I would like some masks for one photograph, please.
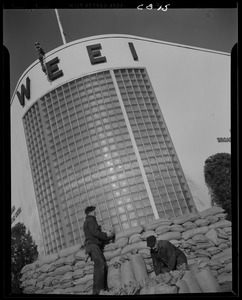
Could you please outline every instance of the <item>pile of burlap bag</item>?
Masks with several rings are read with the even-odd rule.
[[[221,292],[232,291],[232,273],[231,222],[225,219],[226,215],[221,207],[214,206],[199,213],[191,213],[174,218],[170,220],[164,219],[154,220],[147,224],[130,228],[116,233],[114,242],[105,245],[104,252],[108,267],[108,291],[102,291],[101,294],[106,295],[159,294]],[[21,277],[23,292],[29,294],[92,294],[93,276],[94,265],[90,258],[86,261],[85,248],[79,244],[44,257],[31,264],[24,266],[21,272]],[[188,261],[188,271],[175,270],[165,274],[155,275],[149,249],[147,247],[146,238],[151,235],[156,236],[158,240],[168,240],[179,248],[186,254]],[[108,230],[107,226],[102,230]]]

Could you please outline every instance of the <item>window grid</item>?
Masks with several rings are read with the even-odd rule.
[[[65,239],[63,233],[60,215],[58,213],[57,198],[53,182],[57,182],[61,205],[65,218],[69,241],[71,245],[85,241],[82,226],[85,217],[84,210],[87,205],[96,205],[98,213],[104,223],[111,223],[118,230],[145,223],[155,218],[154,216],[132,143],[111,75],[109,71],[102,71],[70,81],[40,98],[40,102],[43,118],[38,117],[37,106],[32,106],[24,117],[27,141],[33,172],[36,194],[38,201],[43,234],[48,254],[56,251],[65,246]],[[187,213],[188,194],[184,199],[184,189],[186,185],[175,156],[172,145],[149,81],[145,69],[121,69],[114,71],[121,95],[140,154],[151,190],[157,207],[163,207],[158,211],[160,217],[170,217],[177,213],[178,209]],[[49,147],[50,158],[45,147]],[[52,179],[51,174],[55,174],[56,178]],[[167,177],[163,176],[163,172],[167,172]],[[165,182],[170,180],[170,186]],[[56,213],[55,219],[52,212]]]
[[[166,131],[165,126],[162,121],[162,118],[155,99],[151,91],[149,92],[148,80],[145,79],[146,73],[142,70],[134,70],[128,69],[124,71],[118,70],[115,71],[116,77],[126,109],[129,113],[130,123],[134,133],[139,148],[145,155],[141,155],[143,164],[145,160],[144,157],[150,160],[147,149],[149,143],[152,149],[153,140],[152,142],[153,135],[158,143],[162,159],[164,162],[165,168],[169,175],[169,172],[166,160],[169,158],[168,162],[173,160],[164,154],[169,155],[169,151],[166,144],[169,140],[167,140],[168,135]],[[150,107],[153,109],[150,113],[146,114],[146,118],[149,120],[149,124],[155,124],[156,126],[149,125],[149,133],[145,122],[142,110],[150,111]],[[149,175],[148,180],[150,184],[154,182],[156,186],[156,190],[152,189],[153,193],[160,193],[158,189],[154,175],[154,170],[151,170],[153,181]],[[169,176],[170,182],[176,197],[176,202],[175,206],[178,204],[180,208],[179,214],[183,213],[178,198],[172,184],[171,177]],[[164,147],[161,149],[161,140],[162,136],[158,139],[160,132],[167,137],[164,138]],[[155,164],[159,167],[158,158],[153,149],[153,157],[156,162]],[[147,163],[149,167],[145,167],[146,173],[152,168],[150,163]],[[172,205],[165,183],[164,187],[169,200]],[[173,204],[172,207],[172,211],[174,215],[178,214],[178,211],[173,210]],[[139,137],[143,141],[143,145],[138,142]],[[152,130],[152,139],[149,135],[151,128]],[[151,97],[145,97],[150,93]],[[134,95],[136,95],[136,101],[134,101]],[[126,82],[129,82],[129,86],[127,86]],[[161,200],[163,196],[159,194]],[[159,130],[159,134],[155,133]],[[163,201],[161,202],[164,208]],[[142,145],[143,150],[140,149]],[[133,108],[132,112],[129,111]],[[147,144],[145,141],[146,138]],[[160,171],[158,167],[159,173]],[[163,176],[161,176],[162,180]],[[170,218],[170,211],[169,216]]]
[[[136,76],[137,87],[138,85],[144,104],[144,108],[147,112],[147,108],[146,103],[144,100],[140,86]],[[154,127],[153,129],[151,125],[150,127],[150,128],[153,134],[154,133],[155,138],[159,146],[159,142],[155,133]],[[172,185],[174,191],[176,196],[176,202],[181,210],[180,204],[176,193],[174,189],[174,186]],[[168,170],[169,177],[172,183],[172,180],[166,164],[165,165],[167,172]],[[156,190],[158,191],[157,181],[154,178],[154,182],[156,186]],[[149,136],[147,126],[144,126],[145,129],[147,133],[148,138]],[[159,164],[157,160],[157,157],[154,155],[155,160],[157,165],[159,166]],[[165,189],[167,194],[168,194],[167,189],[165,183],[164,185]],[[172,208],[174,215],[175,216],[177,215],[173,209],[173,206],[172,204]],[[164,159],[163,151],[161,151],[162,157]],[[152,122],[149,115],[148,116],[149,119],[152,125]],[[165,143],[165,148],[168,152],[167,146]],[[153,144],[152,140],[150,139],[151,146]],[[153,110],[159,112],[158,108],[156,109]],[[162,204],[163,208],[164,208],[163,202],[161,200]],[[145,88],[145,83],[143,80],[143,82]],[[143,120],[144,124],[145,124],[144,118]],[[144,149],[145,151],[146,153],[147,152],[146,149]],[[162,177],[163,182],[164,184],[164,180]],[[156,105],[157,105],[157,103],[153,103]],[[152,103],[152,100],[149,101]],[[149,157],[147,154],[147,153],[146,154],[147,156],[148,157]],[[166,213],[164,209],[165,215]],[[145,90],[142,91],[146,92]],[[161,196],[160,194],[159,196]]]
[[[42,101],[43,112],[44,110],[46,114],[45,113],[44,118],[48,118],[48,116],[52,115],[53,118],[51,119],[52,121],[54,117],[55,123],[53,124],[57,124],[57,116],[54,114],[53,113],[54,108],[53,106],[55,102],[50,100],[52,99],[50,98],[48,98],[48,101]],[[60,249],[57,250],[59,250],[65,245],[65,241],[63,239],[61,240]],[[58,237],[56,233],[56,230],[54,230],[55,239],[56,243],[58,241]],[[60,225],[57,219],[56,221],[57,227],[60,233]],[[58,153],[56,144],[54,142],[55,153]],[[52,140],[53,142],[53,136],[52,132],[50,132]],[[57,213],[57,209],[55,209],[55,213]],[[58,162],[58,155],[56,158]],[[58,98],[58,94],[56,98],[57,100]],[[57,128],[57,133],[58,131],[58,126]],[[56,207],[55,204],[54,207]],[[45,104],[47,103],[48,105]],[[58,234],[61,235],[63,234]],[[46,98],[45,100],[47,100]]]
[[[56,244],[54,247],[52,243],[52,248],[51,245],[50,247],[51,243],[49,243],[48,248],[50,252],[51,250],[50,251],[51,247],[53,250],[58,250],[57,240],[58,236],[58,234],[57,234],[55,229],[53,233],[53,230],[52,232],[50,231],[51,227],[50,225],[48,228],[49,232],[49,236],[51,236],[51,232],[54,236],[54,238],[49,238],[53,241],[51,242],[55,242]],[[56,223],[58,227],[58,222],[56,217],[55,219],[53,215],[52,217],[54,222],[54,218],[55,220],[55,225]],[[52,215],[56,214],[57,216],[57,212],[55,208],[56,207],[54,204],[54,209],[55,213]],[[60,233],[60,228],[57,227],[59,231]],[[50,200],[49,202],[49,206],[51,204]],[[51,212],[51,207],[50,210]],[[54,225],[53,227],[55,227]]]
[[[41,195],[47,196],[46,192],[50,187],[51,182],[51,178],[49,179],[46,174],[48,173],[48,165],[45,146],[43,138],[44,136],[42,130],[40,117],[40,113],[38,108],[38,104],[35,104],[28,112],[23,119],[25,131],[29,153],[31,160],[31,169],[36,171],[33,177],[35,189],[38,191],[36,195],[37,203],[41,215],[44,209],[44,214],[47,214],[51,209],[48,202],[47,203],[46,197],[42,197],[42,201],[39,201]],[[51,248],[56,248],[55,240],[52,242],[50,238],[50,230],[43,230],[43,235],[48,244],[51,244]],[[49,218],[47,218],[45,223],[41,222],[41,229],[52,227],[52,220]],[[42,185],[42,189],[40,188],[40,184]],[[50,247],[48,245],[47,249]]]

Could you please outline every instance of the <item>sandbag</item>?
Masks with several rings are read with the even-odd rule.
[[[208,216],[215,215],[219,213],[223,213],[225,211],[222,207],[216,206],[211,206],[213,207],[204,210],[200,212],[199,213],[200,217],[202,218],[206,218]]]
[[[190,238],[186,240],[182,239],[181,240],[182,244],[187,244],[191,246],[192,246],[196,245],[196,241],[195,243],[192,238]]]
[[[181,241],[173,239],[168,241],[170,241],[170,243],[171,243],[177,247],[180,247],[181,243]]]
[[[86,257],[86,253],[84,249],[77,251],[74,255],[74,256],[77,260],[81,260],[85,261]]]
[[[213,215],[209,215],[211,216],[206,216],[208,217],[204,218],[208,220],[210,224],[217,223],[215,222],[219,221],[219,218]]]
[[[107,223],[108,224],[102,224],[101,227],[102,231],[105,232],[114,232],[114,230],[113,226]]]
[[[93,279],[89,280],[85,283],[84,291],[87,293],[90,291],[91,292],[90,295],[92,293],[93,289]]]
[[[108,267],[109,267],[115,264],[116,263],[120,263],[120,260],[121,256],[119,255],[114,257],[110,260],[108,261],[107,262]]]
[[[225,284],[231,282],[232,282],[232,272],[228,273],[218,275],[217,280],[218,283],[221,284]]]
[[[208,251],[202,249],[198,249],[194,251],[194,254],[197,256],[202,256],[205,257],[203,256],[207,257],[205,256],[211,257],[211,256],[208,252]]]
[[[215,245],[214,244],[212,241],[210,241],[202,243],[198,242],[196,248],[199,249],[206,249],[211,247]]]
[[[217,232],[216,230],[212,228],[213,229],[207,230],[209,231],[205,233],[205,236],[210,240],[216,245],[218,245],[218,237]]]
[[[223,239],[227,241],[226,242],[229,240],[229,236],[220,228],[216,228],[218,237],[219,239]]]
[[[210,220],[205,218],[203,219],[199,219],[194,222],[198,228],[199,227],[208,226],[210,224]]]
[[[210,259],[210,258],[206,256],[202,257],[203,256],[199,257],[198,257],[190,259],[187,260],[189,267],[190,270],[192,270],[191,268],[195,266],[199,266],[201,268],[205,267],[209,261]]]
[[[225,249],[221,252],[218,254],[212,256],[212,259],[218,259],[226,254],[229,254],[232,258],[232,249],[231,248],[227,248]]]
[[[64,274],[64,276],[60,279],[60,283],[63,284],[67,283],[72,281],[73,276],[73,272],[71,271]]]
[[[30,264],[25,265],[21,270],[20,273],[22,274],[28,271],[36,269],[36,267],[40,266],[39,265],[39,261],[35,261],[37,262],[34,262]]]
[[[132,235],[136,233],[141,233],[143,231],[143,227],[141,226],[136,226],[134,227],[128,228],[128,229],[117,232],[115,236],[115,243],[119,238],[126,237],[130,237]]]
[[[42,281],[44,281],[46,277],[50,276],[54,276],[52,277],[57,276],[60,274],[55,275],[54,272],[50,272],[52,273],[43,273],[37,278],[36,279],[37,282]]]
[[[93,274],[89,274],[85,275],[85,276],[74,281],[73,282],[74,285],[83,285],[87,283],[85,282],[89,282],[88,281],[93,279]]]
[[[209,225],[209,228],[222,228],[226,227],[231,226],[231,222],[227,220],[221,220],[217,222]]]
[[[43,286],[48,286],[48,287],[52,286],[52,281],[56,278],[54,277],[49,277],[45,278],[45,279],[43,283]]]
[[[209,260],[207,264],[209,266],[211,267],[209,268],[218,267],[218,269],[224,266],[222,264],[218,259],[213,259],[213,258]]]
[[[213,269],[211,269],[211,271],[215,278],[219,277],[217,276],[219,275],[217,270]]]
[[[103,251],[112,251],[116,249],[117,247],[115,243],[108,243],[110,244],[106,244],[104,247]]]
[[[213,246],[211,247],[210,247],[206,249],[210,254],[212,256],[221,252],[222,250],[217,247]]]
[[[217,258],[222,264],[226,264],[227,263],[232,262],[232,258],[231,254],[224,254],[224,255],[218,258]]]
[[[156,234],[158,235],[168,232],[170,230],[170,226],[168,225],[159,225],[155,230]]]
[[[25,286],[27,287],[30,286],[35,286],[37,282],[36,283],[36,279],[31,279],[27,281]]]
[[[190,290],[185,280],[179,279],[178,281],[177,279],[176,285],[178,288],[178,292],[179,294],[184,293],[190,293]]]
[[[218,282],[212,273],[209,267],[206,267],[195,273],[195,277],[202,291],[202,292],[206,293],[213,292],[221,292],[221,289],[218,283]]]
[[[35,273],[35,270],[28,270],[30,271],[26,271],[25,274],[24,272],[21,278],[21,281],[28,280],[26,279],[31,279],[32,278],[34,273]]]
[[[148,275],[145,262],[144,259],[141,254],[135,254],[130,256],[130,260],[132,267],[133,271],[136,281],[136,282],[140,283],[144,283],[145,281],[148,277]]]
[[[81,269],[77,269],[73,272],[73,276],[72,274],[74,280],[76,280],[82,277],[84,277],[85,273],[84,275],[84,269],[83,268]]]
[[[74,293],[83,293],[84,291],[85,286],[83,285],[77,285],[73,287],[72,290]]]
[[[73,267],[72,266],[73,270],[74,271],[79,269],[83,269],[88,263],[87,263],[84,261],[77,261]]]
[[[137,242],[142,241],[141,236],[141,234],[140,233],[136,233],[134,234],[129,237],[129,242],[128,240],[129,244]]]
[[[170,226],[170,231],[177,231],[182,232],[186,230],[183,226],[176,224],[174,224]]]
[[[151,257],[150,250],[148,249],[139,249],[138,253],[142,255],[143,258],[150,258]]]
[[[146,249],[150,249],[147,246],[147,242],[143,241],[140,242],[134,243],[133,244],[129,244],[122,249],[123,250],[119,249],[121,250],[121,254],[125,254],[130,252],[131,254],[132,250]]]
[[[154,286],[155,288],[155,294],[176,294],[178,292],[178,288],[174,285],[172,285],[161,283],[162,284],[158,284]]]
[[[219,248],[223,250],[229,247],[231,247],[231,244],[229,240],[225,239],[218,238],[218,248]]]
[[[125,247],[128,243],[129,241],[129,237],[124,237],[117,239],[115,242],[116,249],[117,248],[121,248]]]
[[[52,263],[51,265],[56,267],[60,267],[65,265],[65,262],[66,258],[64,257],[62,257]]]
[[[153,236],[158,237],[158,236],[154,230],[148,230],[150,231],[146,231],[141,234],[141,236],[142,240],[146,240],[148,238],[146,237]]]
[[[103,252],[104,256],[106,259],[106,260],[110,260],[115,257],[119,255],[120,254],[122,249],[120,248],[117,249],[113,251],[107,251]]]
[[[219,274],[227,273],[232,272],[232,262],[228,262],[230,263],[226,263],[225,262],[224,267],[219,270]]]
[[[44,273],[45,272],[49,272],[47,271],[51,268],[51,264],[45,264],[41,266],[39,270],[40,270],[40,272]],[[33,273],[32,275],[34,275]]]
[[[155,294],[156,294],[156,286],[147,286],[143,287],[140,291],[140,295]]]
[[[45,264],[49,264],[55,261],[59,258],[59,256],[56,252],[55,254],[51,254],[46,256],[44,256],[40,258],[39,257],[38,263],[40,267]]]
[[[168,232],[167,232],[158,236],[157,240],[180,240],[182,236],[181,232],[174,231],[170,232],[172,231]]]
[[[229,227],[223,227],[223,231],[227,234],[231,234],[232,232],[232,226],[227,226]]]
[[[52,283],[51,281],[52,286],[56,286],[56,285],[60,284],[60,281],[63,276],[64,275],[58,275],[60,276],[53,277]]]
[[[119,289],[121,285],[120,266],[119,264],[116,264],[116,266],[113,265],[108,268],[107,280],[107,284],[109,289],[115,288]]]
[[[198,218],[199,220],[199,215],[196,213],[192,212],[192,213],[183,214],[183,215],[173,218],[170,220],[174,223],[172,224],[177,224],[179,225],[189,221],[193,222],[197,220]]]
[[[182,225],[186,230],[191,229],[197,228],[197,226],[194,222],[188,221],[182,224]]]
[[[54,272],[50,274],[53,276],[54,278],[54,276],[63,275],[68,272],[71,271],[72,271],[72,267],[70,265],[66,265],[58,268],[54,271],[52,271]]]
[[[193,235],[192,239],[195,243],[199,243],[208,242],[208,238],[204,235],[202,234],[198,234],[194,236]]]
[[[125,284],[127,285],[131,283],[135,283],[136,282],[132,267],[131,262],[128,260],[125,261],[125,262],[121,264],[120,273],[120,280],[121,284]]]
[[[90,266],[86,266],[83,270],[84,274],[89,274],[93,273],[94,269],[94,265],[88,265]]]
[[[160,225],[168,225],[168,226],[172,224],[172,221],[167,219],[157,219],[152,221],[147,224],[143,224],[143,227],[145,231],[149,231],[154,230]]]
[[[52,294],[64,294],[65,289],[61,288],[57,288],[53,290]],[[39,290],[37,293],[38,294],[42,292],[42,291]]]
[[[214,216],[217,217],[221,220],[224,220],[226,218],[227,214],[228,213],[219,213]]]
[[[43,287],[43,285],[44,281],[40,281],[36,283],[36,289],[42,289]]]
[[[182,233],[182,238],[186,240],[193,237],[194,236],[198,234],[203,234],[207,233],[209,229],[208,226],[203,226],[205,227],[200,227],[193,229],[187,230],[183,232]]]
[[[63,249],[59,251],[59,257],[66,257],[70,255],[74,254],[83,246],[80,244],[76,244],[78,245],[75,245],[71,247]]]
[[[77,261],[76,257],[72,254],[73,255],[71,255],[67,257],[66,256],[65,263],[65,264],[73,266],[71,265],[74,265]]]
[[[228,282],[224,284],[222,284],[220,285],[221,289],[221,290],[223,293],[228,292],[232,292],[232,282]]]
[[[182,280],[184,280],[187,284],[188,288],[189,286],[190,293],[200,293],[202,292],[201,289],[198,284],[194,276],[192,276],[191,272],[188,270],[187,269],[184,273],[184,277],[183,275]]]

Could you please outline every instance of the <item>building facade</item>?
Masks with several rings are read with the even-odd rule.
[[[144,224],[156,218],[170,218],[198,210],[196,206],[166,124],[158,98],[163,96],[155,93],[149,74],[147,59],[142,54],[142,45],[148,48],[162,48],[160,44],[153,44],[147,39],[116,35],[89,38],[76,41],[60,47],[45,55],[44,61],[47,72],[43,72],[38,61],[33,64],[21,78],[13,100],[11,110],[15,110],[20,118],[15,124],[24,128],[18,138],[25,139],[24,151],[24,165],[29,164],[26,176],[29,176],[28,186],[32,193],[32,208],[35,203],[43,240],[46,255],[85,241],[82,226],[85,219],[84,209],[90,205],[96,206],[99,220],[104,224],[112,224],[117,231]]]

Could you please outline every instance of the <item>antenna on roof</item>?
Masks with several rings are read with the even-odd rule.
[[[59,15],[58,10],[59,9],[55,9],[55,13],[56,13],[57,20],[61,35],[63,43],[64,44],[66,44],[65,35],[64,37],[63,29],[61,24]]]

